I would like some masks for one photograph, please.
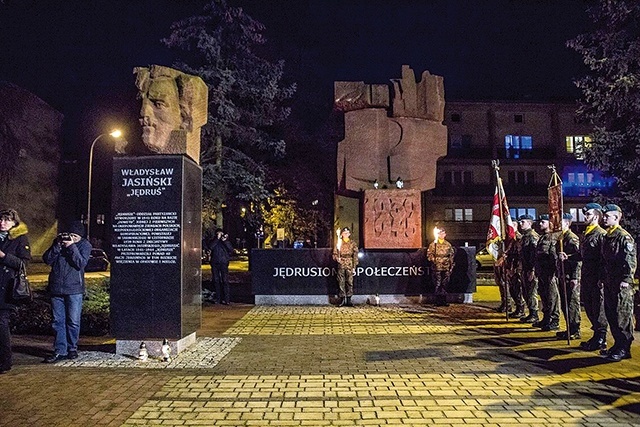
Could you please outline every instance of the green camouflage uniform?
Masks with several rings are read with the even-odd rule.
[[[536,246],[536,264],[535,269],[538,280],[539,289],[542,306],[543,318],[540,323],[543,325],[552,325],[557,327],[559,323],[559,296],[557,282],[556,266],[557,260],[556,244],[558,233],[545,233],[540,237]]]
[[[633,238],[629,233],[619,226],[608,228],[603,240],[602,253],[604,264],[604,299],[605,311],[612,335],[615,341],[614,348],[628,351],[633,340],[633,281],[637,263],[636,254],[636,246]],[[619,285],[624,281],[630,286],[623,288]]]
[[[581,295],[586,315],[592,325],[591,329],[594,331],[594,336],[605,337],[608,326],[604,307],[603,274],[604,274],[602,262],[602,245],[606,231],[597,224],[594,228],[590,229],[583,234],[580,247],[582,263],[580,289],[581,287]]]
[[[535,274],[536,246],[540,237],[538,233],[531,228],[522,232],[522,238],[520,242],[521,250],[522,275],[524,299],[529,311],[529,315],[533,318],[537,319],[538,313],[538,280]]]
[[[455,252],[451,244],[447,240],[443,240],[442,244],[439,240],[437,244],[435,242],[431,242],[427,250],[427,258],[432,264],[432,277],[436,294],[445,294],[447,289],[453,264]]]
[[[353,296],[353,271],[358,263],[358,246],[352,239],[347,242],[342,242],[340,250],[335,248],[333,252],[333,258],[338,264],[337,277],[339,288],[339,295],[341,298]]]
[[[521,252],[522,248],[521,243],[522,235],[517,231],[515,239],[510,240],[507,248],[505,252],[505,268],[506,278],[510,291],[510,295],[514,302],[516,312],[511,314],[514,316],[520,316],[524,315],[524,309],[525,303],[523,290]]]
[[[558,286],[560,295],[561,309],[564,315],[568,328],[569,334],[573,335],[580,332],[580,273],[582,264],[580,252],[580,244],[579,237],[569,229],[560,233],[556,248],[557,252],[563,252],[567,255],[567,259],[563,261],[558,260],[558,273],[559,282]],[[568,314],[567,311],[567,302],[568,304]]]

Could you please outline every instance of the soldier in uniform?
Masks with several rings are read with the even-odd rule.
[[[561,303],[561,307],[567,327],[566,331],[556,333],[557,339],[577,339],[581,338],[580,331],[580,323],[581,319],[580,308],[580,273],[582,264],[580,252],[580,245],[579,238],[570,228],[573,219],[571,213],[564,213],[562,219],[562,230],[556,244],[556,248],[559,260],[558,265],[559,290]]]
[[[333,252],[333,258],[338,264],[337,277],[339,288],[339,296],[341,299],[340,306],[353,306],[351,299],[353,292],[353,282],[354,270],[358,263],[358,248],[356,243],[349,238],[351,234],[348,227],[344,227],[340,233],[340,237]]]
[[[580,343],[580,348],[587,351],[606,349],[606,337],[608,325],[604,309],[603,287],[602,245],[606,231],[599,224],[602,214],[602,206],[596,203],[588,203],[582,210],[585,217],[586,227],[580,245],[582,264],[580,289],[581,287],[581,295],[586,315],[592,325],[593,335],[589,340]]]
[[[559,296],[557,282],[557,256],[556,247],[557,233],[552,233],[550,227],[549,214],[542,214],[539,218],[539,225],[542,234],[536,246],[536,263],[535,270],[537,274],[539,289],[542,305],[543,318],[539,321],[532,324],[535,327],[539,327],[543,331],[554,331],[559,329]]]
[[[435,293],[436,305],[443,306],[448,305],[446,298],[447,290],[450,277],[453,266],[455,252],[452,246],[446,239],[446,231],[442,228],[438,228],[436,241],[431,242],[427,250],[427,259],[431,262],[432,266],[431,272],[433,282],[435,286]]]
[[[515,310],[508,314],[510,318],[519,318],[525,315],[524,309],[525,305],[525,301],[523,296],[522,277],[521,248],[521,241],[522,235],[516,230],[515,239],[509,239],[507,247],[505,251],[505,260],[504,264],[507,283],[509,287],[509,293],[515,304]]]
[[[521,253],[522,274],[523,296],[529,313],[526,317],[522,317],[520,321],[528,323],[538,322],[538,280],[535,273],[536,245],[540,237],[536,231],[532,228],[533,221],[533,217],[529,215],[521,215],[518,220],[519,227],[522,237],[520,241]]]
[[[632,236],[619,225],[623,214],[620,207],[614,204],[609,204],[603,207],[603,221],[606,231],[603,241],[602,254],[604,265],[604,300],[605,312],[614,341],[613,347],[603,353],[609,361],[618,361],[631,358],[630,346],[633,340],[633,297],[634,289],[633,282],[637,263],[635,242]]]

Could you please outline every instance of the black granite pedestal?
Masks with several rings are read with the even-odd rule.
[[[195,162],[183,155],[160,155],[140,157],[114,158],[112,205],[113,245],[114,254],[111,269],[111,291],[110,310],[111,330],[116,339],[116,353],[137,355],[140,343],[144,340],[151,356],[157,356],[162,340],[168,339],[174,355],[195,341],[195,332],[201,323],[201,208],[202,170]]]
[[[334,296],[339,293],[336,277],[336,264],[332,258],[332,249],[322,248],[318,249],[253,249],[251,254],[252,290],[257,305],[302,304],[312,304],[321,305],[337,302]],[[417,250],[361,250],[358,265],[355,269],[353,303],[361,304],[377,295],[382,303],[433,302],[435,298],[425,249]],[[447,301],[471,303],[476,286],[475,247],[457,247],[454,259],[455,265],[448,288]]]

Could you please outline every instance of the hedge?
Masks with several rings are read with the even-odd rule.
[[[46,282],[34,282],[32,286],[34,297],[32,302],[22,305],[12,314],[11,325],[12,334],[50,335],[53,333],[51,327],[52,319],[50,298],[45,290]],[[81,321],[81,334],[91,336],[101,336],[109,334],[109,278],[86,279],[86,290]]]

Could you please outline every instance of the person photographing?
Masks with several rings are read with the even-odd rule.
[[[54,363],[66,359],[74,359],[78,357],[78,343],[85,286],[84,271],[89,259],[92,247],[88,240],[84,238],[84,225],[79,221],[74,221],[61,233],[55,238],[52,244],[43,255],[44,262],[51,267],[48,283],[47,290],[51,297],[51,303],[53,319],[52,326],[55,334],[54,347],[54,354],[44,359],[44,363]]]

